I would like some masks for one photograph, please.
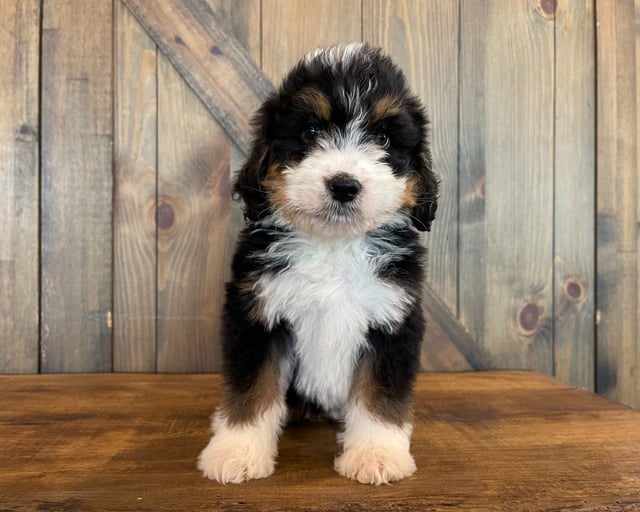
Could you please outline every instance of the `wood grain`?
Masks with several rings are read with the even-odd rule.
[[[249,57],[257,67],[261,67],[262,58],[261,37],[261,0],[208,0],[211,6],[223,21],[223,26],[230,30]],[[231,261],[239,232],[245,225],[241,202],[235,199],[231,204],[231,208],[229,224],[229,238],[225,241],[228,261]],[[229,143],[230,155],[230,168],[232,180],[246,160],[244,152],[233,140],[227,138]],[[225,276],[230,277],[230,272],[227,268]]]
[[[448,371],[485,370],[495,368],[495,364],[488,353],[474,339],[471,335],[452,314],[448,305],[425,283],[423,302],[423,311],[426,323],[426,332],[422,343],[421,360],[422,369],[428,371]]]
[[[338,449],[335,439],[337,427],[320,421],[287,428],[281,442],[275,475],[241,485],[222,485],[203,479],[194,465],[197,455],[208,440],[209,415],[220,398],[220,377],[205,375],[85,375],[0,377],[0,442],[4,449],[0,471],[0,507],[7,510],[94,511],[199,511],[210,510],[275,512],[288,510],[343,511],[439,510],[494,511],[534,510],[611,511],[639,512],[640,466],[640,413],[537,374],[519,372],[420,375],[416,388],[412,450],[419,469],[412,478],[397,484],[373,488],[343,479],[334,472],[331,464]]]
[[[493,1],[488,3],[485,64],[485,159],[486,179],[485,222],[485,252],[484,344],[500,368],[535,369],[548,373],[553,372],[553,294],[552,277],[553,255],[553,156],[554,96],[554,23],[537,2],[503,2]]]
[[[234,236],[243,221],[237,205],[228,205],[228,179],[214,180],[240,166],[249,138],[247,123],[256,106],[272,89],[266,76],[277,81],[303,53],[317,46],[362,39],[384,46],[405,69],[430,109],[437,171],[445,172],[440,214],[431,237],[430,280],[426,301],[428,325],[423,368],[534,367],[640,408],[639,234],[638,123],[639,1],[581,0],[494,2],[475,0],[436,2],[369,0],[363,2],[260,0],[148,0],[19,2],[4,0],[0,25],[0,92],[0,372],[37,372],[39,333],[42,337],[42,371],[110,370],[147,371],[162,369],[218,369],[217,314]],[[165,95],[162,156],[167,177],[159,186],[166,193],[155,201],[155,87],[160,86],[153,63],[156,41],[179,73],[165,72],[165,84],[179,83],[176,99]],[[162,297],[162,349],[156,352],[155,297],[159,286]],[[205,116],[177,74],[182,75],[234,142]],[[161,224],[159,249],[163,258],[156,283],[156,206]],[[594,155],[597,150],[597,224],[594,229]],[[599,319],[595,357],[593,343],[594,299]],[[130,7],[141,25],[136,25],[122,5]],[[38,191],[38,165],[42,165],[42,192]],[[41,4],[44,10],[42,39],[39,30]],[[593,83],[597,63],[597,99]],[[207,293],[203,283],[216,283]],[[593,104],[597,100],[597,131]]]
[[[458,181],[458,74],[459,8],[457,0],[450,0],[437,2],[377,0],[368,2],[363,12],[363,39],[384,49],[404,71],[412,89],[423,101],[431,121],[430,136],[434,170],[441,178],[441,188],[437,219],[433,226],[433,231],[426,236],[429,249],[428,283],[456,316],[457,312],[457,231],[458,209],[457,203]]]
[[[597,250],[598,270],[597,303],[599,318],[597,333],[597,391],[623,403],[640,406],[640,380],[638,374],[640,353],[638,349],[639,323],[639,269],[640,259],[638,253],[640,211],[638,168],[638,90],[636,44],[629,44],[639,36],[638,21],[640,9],[634,10],[634,2],[627,0],[618,2],[600,0],[596,3],[597,33],[597,130],[598,135],[597,156]]]
[[[230,265],[228,245],[230,238],[230,150],[225,134],[187,84],[164,56],[159,57],[158,90],[158,283],[157,366],[159,371],[185,372],[204,371],[220,371],[220,315],[224,298],[224,283],[227,278]]]
[[[564,0],[557,3],[555,14],[555,88],[554,165],[555,169],[554,192],[554,374],[564,382],[591,390],[595,389],[595,217],[595,128],[595,16],[593,2],[586,0]]]
[[[460,5],[459,114],[458,212],[458,317],[479,345],[483,344],[485,323],[486,259],[486,181],[487,177],[486,140],[486,129],[487,117],[491,115],[487,110],[485,94],[487,86],[485,69],[490,61],[487,57],[487,32],[489,28],[487,4],[485,0],[466,0]]]
[[[38,371],[39,313],[38,267],[39,163],[39,48],[40,4],[37,0],[23,1],[9,1],[3,2],[0,20],[0,59],[2,70],[0,74],[0,325],[0,373],[33,373]]]
[[[98,0],[52,1],[43,3],[42,64],[42,93],[41,262],[42,266],[41,299],[41,369],[46,372],[69,371],[106,371],[111,369],[112,247],[112,3]]]
[[[156,46],[124,5],[119,0],[114,3],[115,67],[114,113],[115,117],[114,165],[114,313],[113,354],[115,371],[156,371],[156,238],[157,154],[157,64]]]
[[[261,0],[207,0],[207,1],[216,14],[221,20],[221,25],[235,37],[240,46],[252,60],[257,68],[261,69]]]
[[[244,223],[239,203],[231,203],[230,183],[233,169],[239,168],[243,160],[243,150],[228,139],[195,96],[165,59],[161,57],[162,116],[160,120],[162,161],[159,190],[160,212],[174,211],[174,201],[190,206],[187,218],[175,217],[179,225],[159,228],[158,246],[159,256],[158,289],[159,297],[158,368],[165,371],[219,371],[221,367],[220,352],[220,315],[224,297],[224,282],[228,280],[235,237]],[[260,33],[260,4],[255,1],[243,1],[232,5],[226,0],[208,2],[225,28],[231,26],[239,46],[256,62],[260,62],[260,48],[256,44],[256,34]],[[176,130],[181,125],[185,131]]]
[[[313,0],[268,0],[262,4],[262,71],[276,86],[294,64],[300,60],[307,52],[320,47],[361,40],[362,36],[361,15],[361,6],[359,2],[346,2],[339,0],[324,0],[320,2]]]
[[[199,96],[206,106],[243,151],[249,147],[250,140],[248,128],[251,115],[272,90],[271,84],[264,78],[235,37],[229,31],[208,3],[195,0],[168,1],[146,0],[123,0],[159,47]]]

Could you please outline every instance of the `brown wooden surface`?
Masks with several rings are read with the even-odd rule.
[[[112,3],[101,0],[51,0],[43,3],[42,27],[41,198],[41,368],[44,372],[62,371],[110,371],[112,367],[111,354],[112,298],[112,172],[113,133],[112,76],[113,69],[112,32]]]
[[[0,373],[37,373],[39,364],[38,339],[39,292],[38,288],[39,142],[39,55],[41,3],[37,0],[7,0],[2,3],[2,13],[0,20]]]
[[[417,384],[412,449],[419,471],[407,481],[387,486],[369,487],[341,478],[332,470],[336,427],[322,422],[303,424],[287,429],[280,443],[280,455],[274,476],[242,485],[222,485],[203,479],[195,467],[196,456],[208,440],[209,415],[219,400],[219,377],[207,375],[134,375],[0,376],[0,447],[0,509],[15,511],[148,511],[253,510],[262,512],[299,510],[362,511],[394,510],[553,511],[640,511],[640,413],[534,373],[516,372],[421,375]]]
[[[597,158],[597,227],[598,293],[597,304],[599,315],[597,355],[597,389],[612,399],[625,403],[638,405],[640,398],[640,352],[638,348],[640,336],[639,294],[640,290],[639,270],[640,216],[640,188],[638,152],[640,132],[638,124],[638,98],[640,83],[638,79],[640,51],[638,47],[640,7],[631,0],[598,0],[596,4],[597,30],[597,131],[598,135]]]

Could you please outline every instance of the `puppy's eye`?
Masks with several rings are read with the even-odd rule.
[[[302,139],[306,142],[311,142],[315,140],[318,136],[320,133],[320,128],[314,125],[312,125],[308,127],[302,132]]]
[[[381,147],[387,149],[390,145],[390,140],[388,136],[384,133],[382,132],[378,134],[377,134],[375,138],[375,143]]]

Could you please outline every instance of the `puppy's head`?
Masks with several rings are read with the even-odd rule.
[[[286,77],[279,90],[261,106],[254,119],[255,136],[249,159],[239,173],[234,189],[245,201],[245,216],[253,222],[271,215],[280,223],[296,230],[324,237],[356,236],[383,225],[398,213],[409,216],[418,230],[429,230],[437,207],[438,182],[432,171],[426,131],[427,119],[419,100],[409,92],[404,75],[381,51],[360,43],[316,50],[300,61]]]

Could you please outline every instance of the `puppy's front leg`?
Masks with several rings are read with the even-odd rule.
[[[415,472],[416,466],[409,449],[412,429],[409,410],[392,404],[390,410],[383,410],[390,405],[384,391],[371,382],[373,364],[367,362],[360,372],[361,384],[356,383],[346,413],[344,423],[344,432],[337,437],[343,448],[343,452],[335,461],[335,469],[341,475],[365,483],[378,485],[404,479]]]
[[[412,426],[409,421],[399,425],[383,420],[357,402],[351,404],[345,418],[345,431],[338,437],[343,446],[343,452],[335,461],[335,469],[340,475],[365,483],[377,485],[400,480],[408,477],[415,472],[416,466],[413,458],[409,451]]]
[[[235,331],[228,339],[225,349],[225,395],[223,403],[212,417],[212,430],[214,434],[209,443],[199,456],[198,465],[205,477],[224,483],[240,483],[248,480],[267,477],[273,473],[277,454],[277,445],[286,414],[283,368],[283,360],[278,351],[273,338],[283,333],[266,333],[262,328],[247,322],[232,327]]]
[[[411,416],[412,387],[418,367],[419,337],[422,330],[419,326],[417,330],[402,330],[408,337],[394,337],[378,332],[378,343],[373,345],[373,351],[365,357],[357,371],[351,393],[344,420],[344,432],[337,437],[343,448],[343,452],[335,461],[335,469],[341,475],[365,483],[378,485],[407,478],[415,472],[416,466],[410,451],[410,442],[412,430]]]

